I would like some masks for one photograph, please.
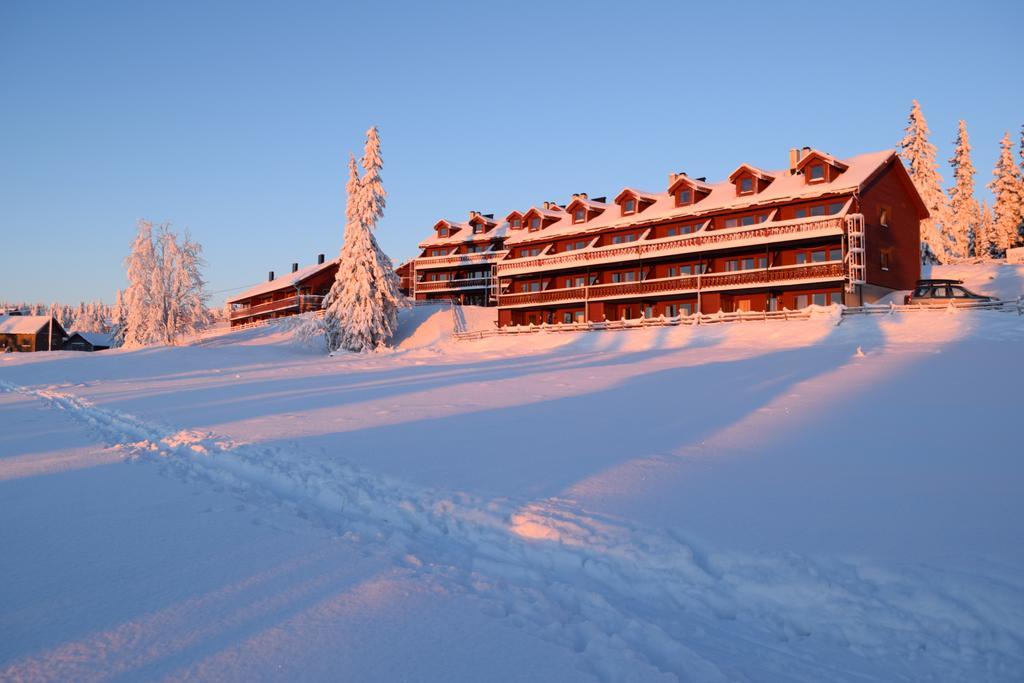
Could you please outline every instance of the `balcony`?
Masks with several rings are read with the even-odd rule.
[[[466,265],[485,264],[490,264],[505,256],[509,252],[502,250],[444,256],[415,258],[415,270],[457,267]]]
[[[698,291],[717,291],[765,286],[781,286],[795,284],[842,280],[845,276],[844,262],[840,261],[824,263],[722,273],[714,273],[623,283],[617,283],[516,294],[499,295],[498,306],[508,308],[563,303],[694,293]]]
[[[320,309],[324,296],[308,295],[294,296],[258,304],[252,306],[233,308],[229,316],[232,321],[253,316],[295,309],[291,314]]]
[[[497,264],[498,276],[506,276],[657,257],[676,255],[703,251],[710,247],[738,247],[753,246],[820,237],[843,236],[846,218],[841,215],[814,219],[799,219],[755,226],[706,231],[684,236],[634,242],[629,244],[559,253],[553,255],[507,260]]]
[[[446,291],[452,291],[470,289],[486,288],[492,286],[492,278],[467,278],[465,279],[458,279],[434,281],[424,281],[415,283],[415,292]]]

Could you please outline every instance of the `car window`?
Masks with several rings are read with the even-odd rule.
[[[968,298],[971,296],[964,288],[960,287],[951,287],[953,297],[962,298]]]
[[[919,298],[928,296],[930,290],[930,286],[920,286],[914,291],[913,296]]]
[[[932,298],[944,298],[948,297],[947,289],[946,286],[935,286],[933,290]]]

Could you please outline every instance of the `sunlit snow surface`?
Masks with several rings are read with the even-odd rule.
[[[518,336],[455,343],[448,310],[425,307],[406,312],[398,350],[368,356],[331,358],[293,343],[287,330],[267,328],[209,337],[190,347],[127,352],[0,355],[0,679],[7,680],[829,680],[1021,680],[1024,675],[1024,468],[1020,416],[1024,369],[1024,317],[998,312],[937,312],[838,320],[825,312],[808,321]],[[1024,269],[961,266],[954,272],[976,290],[1007,296],[1021,293]],[[469,328],[493,326],[493,310],[465,309]]]

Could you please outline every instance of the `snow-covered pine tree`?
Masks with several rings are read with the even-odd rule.
[[[1024,198],[1021,194],[1023,188],[1021,174],[1013,158],[1013,144],[1007,131],[1000,142],[1000,154],[993,171],[993,179],[988,186],[992,191],[995,201],[993,213],[993,239],[997,256],[1002,256],[1008,248],[1015,245],[1018,237],[1018,232],[1024,210]]]
[[[950,161],[954,176],[954,184],[949,190],[949,228],[947,232],[951,242],[951,256],[955,258],[967,258],[971,253],[971,243],[980,215],[978,204],[974,196],[974,182],[975,168],[971,160],[971,150],[965,121],[960,120],[953,157]]]
[[[921,251],[923,264],[940,262],[948,257],[949,241],[944,235],[947,206],[946,197],[942,189],[942,179],[938,171],[935,146],[929,142],[930,131],[916,98],[913,102],[904,136],[899,145],[901,157],[909,168],[909,173],[930,214],[929,218],[921,222]]]
[[[361,163],[366,174],[361,178],[354,158],[350,157],[344,242],[339,253],[339,269],[334,283],[324,302],[325,313],[323,326],[329,351],[346,350],[356,352],[370,351],[385,345],[393,338],[397,325],[397,310],[405,303],[399,291],[399,281],[390,259],[382,252],[372,233],[385,208],[386,198],[380,174],[382,163],[378,131],[374,126],[368,131]]]
[[[116,296],[112,318],[113,322],[111,330],[111,339],[114,347],[119,347],[124,344],[126,328],[127,328],[127,312],[124,300],[123,291],[118,288]]]
[[[980,216],[976,229],[974,241],[974,256],[978,258],[991,259],[996,247],[994,240],[995,237],[992,214],[987,201],[982,201]]]

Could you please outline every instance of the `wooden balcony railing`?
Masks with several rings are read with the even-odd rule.
[[[300,296],[293,296],[282,299],[266,302],[247,307],[232,308],[230,319],[235,320],[262,314],[295,309],[299,312],[319,309],[325,297],[314,295],[304,295]]]
[[[457,290],[480,288],[485,288],[491,286],[492,282],[491,278],[467,278],[461,279],[416,282],[415,291],[419,292],[432,291]]]
[[[537,292],[499,295],[498,307],[508,307],[623,298],[703,291],[707,291],[813,280],[841,280],[844,276],[844,264],[840,261],[723,273],[710,273],[699,276],[693,275],[623,283],[617,283],[560,289],[553,289]]]
[[[821,234],[842,235],[845,217],[834,216],[813,220],[801,219],[743,228],[732,228],[692,234],[675,238],[633,242],[626,245],[565,252],[546,256],[506,260],[497,264],[498,275],[507,275],[583,265],[596,262],[613,262],[695,251],[712,246],[739,246],[741,242],[759,244],[785,238],[796,238]]]
[[[492,263],[501,258],[508,252],[504,250],[499,251],[493,251],[432,257],[423,257],[415,259],[415,266],[416,270],[488,263]]]

